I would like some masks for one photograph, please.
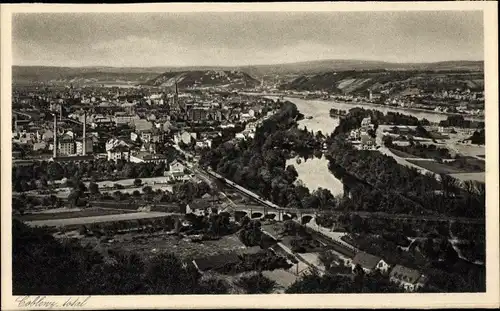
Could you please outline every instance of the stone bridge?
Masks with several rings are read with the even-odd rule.
[[[315,214],[310,212],[291,211],[283,210],[279,210],[245,209],[236,209],[233,213],[236,218],[247,216],[252,219],[264,219],[262,218],[272,219],[278,221],[295,220],[299,220],[303,224],[309,223],[315,216]]]

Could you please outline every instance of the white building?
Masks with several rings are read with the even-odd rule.
[[[391,282],[395,283],[402,287],[407,291],[412,292],[417,290],[425,286],[427,279],[420,271],[413,269],[408,268],[401,265],[396,265],[391,271],[389,277]]]
[[[197,138],[197,137],[196,133],[190,133],[186,131],[183,131],[182,133],[175,135],[174,140],[177,144],[181,142],[181,141],[185,144],[190,144],[192,140]]]
[[[106,152],[118,146],[124,146],[128,148],[130,148],[130,145],[123,140],[115,138],[111,138],[106,142],[105,147]]]
[[[363,252],[358,252],[355,256],[352,261],[351,266],[353,270],[358,264],[363,269],[366,274],[369,274],[377,270],[383,273],[387,273],[390,268],[389,264],[379,257]]]
[[[123,160],[128,162],[130,159],[130,150],[127,146],[119,145],[118,145],[107,151],[107,159],[110,161],[114,161]]]
[[[201,148],[211,148],[211,143],[213,142],[209,139],[206,139],[202,141],[197,141],[196,143],[196,147]]]
[[[154,163],[167,162],[167,160],[166,156],[158,154],[152,154],[149,152],[140,151],[138,152],[130,155],[130,162],[137,163]]]
[[[85,147],[86,151],[86,154],[90,154],[93,153],[93,142],[92,138],[88,138],[87,136]],[[81,155],[83,155],[83,140],[77,140],[76,143],[76,154]]]
[[[372,125],[371,118],[372,117],[366,117],[368,118],[364,118],[361,123],[361,127],[365,128],[366,127],[370,127],[371,123]]]

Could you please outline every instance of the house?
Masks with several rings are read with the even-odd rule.
[[[368,118],[364,118],[361,123],[361,127],[368,127],[370,126],[372,122],[371,121],[371,117],[366,117]]]
[[[174,138],[175,142],[178,143],[182,141],[185,144],[190,144],[192,140],[192,139],[196,139],[196,133],[190,133],[186,131],[181,132],[183,133],[177,134]]]
[[[369,274],[375,271],[375,270],[379,270],[380,272],[385,273],[389,270],[389,266],[382,258],[369,254],[365,252],[358,252],[355,256],[352,261],[351,266],[353,270],[359,264],[365,273]]]
[[[47,143],[42,141],[43,142],[37,142],[33,144],[33,150],[35,151],[39,150],[43,150],[47,148],[48,146],[48,144]]]
[[[376,140],[368,134],[366,133],[361,133],[360,136],[361,143],[364,148],[370,148],[376,145]]]
[[[240,116],[241,121],[245,122],[250,120],[254,118],[249,114],[247,113],[242,113]]]
[[[137,132],[146,131],[151,131],[153,128],[153,123],[147,120],[144,119],[134,120],[134,125]]]
[[[106,152],[107,152],[118,146],[124,146],[128,148],[129,148],[132,146],[123,140],[115,138],[111,138],[106,142],[105,147]]]
[[[170,169],[170,172],[177,173],[184,173],[185,166],[181,163],[176,160],[175,160],[169,165]]]
[[[181,163],[175,160],[169,165],[169,170],[164,172],[164,176],[168,177],[172,181],[178,181],[187,180],[190,178],[184,172],[185,166]]]
[[[222,268],[228,265],[232,265],[236,264],[240,262],[240,258],[237,253],[233,252],[228,253],[216,255],[202,258],[198,258],[193,260],[193,265],[196,267],[198,271],[203,272],[210,270],[214,270]]]
[[[93,151],[93,139],[89,137],[86,138],[85,147],[85,153],[88,154],[92,153]],[[76,146],[76,153],[80,155],[84,154],[83,153],[83,139],[80,139],[75,142]]]
[[[122,160],[129,161],[130,159],[130,148],[124,145],[118,145],[107,151],[107,157],[108,161],[115,161]]]
[[[246,132],[255,132],[255,131],[257,127],[257,123],[255,122],[250,122],[246,124],[245,129]]]
[[[246,136],[242,133],[237,133],[235,136],[236,139],[240,139],[242,140],[246,139]]]
[[[64,135],[57,141],[59,142],[58,147],[58,151],[60,155],[71,155],[75,154],[75,143],[73,139],[73,138],[68,135]]]
[[[204,216],[207,212],[208,214],[208,204],[203,200],[193,200],[193,201],[186,205],[186,214],[193,214],[197,216]]]
[[[444,133],[448,134],[453,132],[454,129],[451,127],[447,127],[439,126],[438,128],[438,132],[440,133]]]
[[[41,136],[41,139],[45,141],[53,140],[53,137],[54,133],[50,130],[45,130]]]
[[[420,271],[413,269],[400,265],[396,265],[391,271],[389,277],[390,281],[401,286],[406,290],[412,292],[417,290],[425,285],[427,279]]]
[[[146,142],[141,145],[140,151],[152,153],[156,153],[157,148],[156,144],[147,142]]]
[[[134,142],[136,142],[138,140],[139,136],[136,132],[131,132],[130,135],[130,140]]]
[[[159,154],[153,154],[149,152],[144,151],[140,151],[138,152],[130,155],[130,162],[137,163],[154,163],[167,162],[167,157],[163,155]]]
[[[140,135],[141,141],[146,142],[150,142],[152,139],[152,131],[150,130],[140,130],[138,131]]]
[[[168,119],[167,122],[166,120],[164,124],[163,122],[162,128],[165,133],[170,133],[170,132],[172,128],[172,124]]]
[[[360,133],[359,129],[355,129],[351,130],[351,131],[349,135],[349,139],[354,140],[360,140]]]
[[[115,115],[114,120],[116,125],[124,125],[122,124],[134,125],[136,121],[140,119],[137,115],[133,115],[122,112],[117,112]]]
[[[208,139],[206,139],[202,141],[197,141],[196,143],[196,147],[201,148],[211,148],[211,146],[212,140]]]
[[[98,116],[94,117],[93,122],[91,122],[91,126],[92,128],[103,127],[108,127],[114,125],[114,123],[110,117],[105,117]]]

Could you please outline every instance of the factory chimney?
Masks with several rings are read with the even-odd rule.
[[[58,114],[54,113],[54,125],[53,142],[54,146],[53,147],[53,158],[56,158],[57,156],[57,134],[58,136],[57,127],[57,115]]]
[[[59,120],[62,121],[62,104],[60,104],[59,107],[60,108],[59,111],[60,117],[59,115]]]
[[[85,157],[86,153],[86,111],[84,112],[83,127],[83,142],[82,140],[83,154]]]

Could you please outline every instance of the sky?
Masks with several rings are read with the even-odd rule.
[[[234,66],[287,63],[327,59],[342,59],[373,60],[403,63],[415,63],[455,60],[483,60],[483,16],[481,11],[400,11],[396,12],[284,12],[168,13],[18,13],[14,15],[12,27],[13,63],[17,65],[146,67],[161,66]]]

